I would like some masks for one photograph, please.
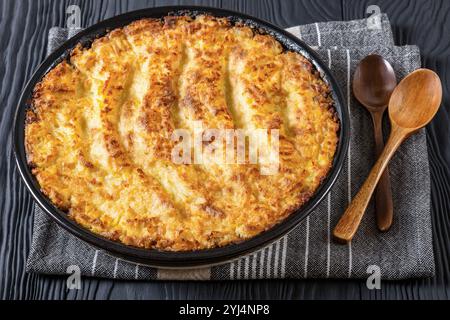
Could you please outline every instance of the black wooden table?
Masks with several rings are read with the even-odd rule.
[[[448,299],[450,295],[450,27],[450,1],[446,0],[290,0],[246,0],[162,1],[90,1],[68,0],[61,1],[11,0],[0,0],[0,197],[0,298],[7,299],[21,298],[36,299],[205,299],[211,298],[234,299],[321,299],[387,299],[394,298],[417,299],[432,298]],[[13,115],[20,91],[32,73],[45,56],[47,32],[52,26],[65,26],[67,16],[66,9],[71,4],[79,5],[82,13],[81,27],[86,27],[106,18],[135,9],[164,5],[191,4],[213,6],[239,11],[267,20],[282,27],[329,20],[350,20],[368,16],[367,9],[370,5],[377,5],[391,18],[397,45],[416,44],[421,48],[423,65],[438,72],[444,84],[444,102],[437,116],[428,127],[428,143],[431,162],[433,231],[437,273],[433,279],[412,280],[397,282],[382,282],[382,290],[368,290],[364,281],[333,280],[281,281],[187,282],[147,282],[115,281],[87,278],[83,279],[81,290],[67,290],[65,278],[24,273],[24,267],[30,244],[33,218],[32,213],[32,199],[19,177],[12,154],[10,136]]]

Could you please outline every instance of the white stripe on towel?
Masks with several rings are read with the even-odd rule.
[[[236,273],[237,279],[241,279],[241,259],[239,259],[237,263],[237,271]]]
[[[348,49],[346,50],[347,56],[347,98],[348,112],[351,120],[351,112],[350,108],[351,98],[351,92],[350,88],[351,84],[351,64],[350,53]],[[352,180],[351,173],[351,136],[350,141],[348,149],[348,203],[350,204],[352,198],[351,189]],[[352,273],[352,246],[351,241],[348,244],[349,257],[348,278],[350,278]]]
[[[118,264],[119,260],[120,259],[116,258],[114,268],[113,274],[113,278],[116,278],[117,274]]]
[[[230,279],[233,280],[234,278],[234,269],[235,265],[234,261],[230,263]]]
[[[135,279],[138,279],[139,271],[139,264],[136,264],[135,271]]]
[[[280,245],[281,239],[279,239],[275,244],[275,250],[274,267],[274,272],[273,277],[276,278],[278,277],[279,269],[279,261],[280,249]]]
[[[331,240],[331,190],[327,197],[327,231],[328,229],[327,236],[327,260],[326,277],[328,278],[330,274],[330,264],[331,248],[331,244],[330,246]]]
[[[267,261],[266,272],[267,278],[270,278],[271,276],[271,267],[272,251],[272,245],[271,245],[267,248],[268,252],[267,257]]]
[[[331,71],[332,65],[331,54],[331,50],[329,49],[327,49],[328,55],[328,66]]]
[[[287,235],[283,237],[283,247],[282,251],[281,268],[281,278],[283,278],[285,277],[286,265],[287,245],[287,241],[288,236]]]
[[[95,273],[96,266],[98,254],[99,250],[96,250],[93,258],[92,267],[91,274],[94,275]]]
[[[327,260],[326,277],[328,278],[330,274],[330,266],[331,246],[331,195],[331,190],[328,194],[327,199]],[[328,66],[331,71],[332,65],[331,54],[331,50],[329,49],[327,50],[328,54]]]
[[[315,23],[317,33],[318,43],[319,48],[321,45],[321,36],[319,28],[319,24],[317,23]]]
[[[244,278],[247,279],[249,278],[249,265],[250,267],[249,255],[248,255],[244,258],[245,263],[244,272]]]
[[[307,275],[308,267],[309,247],[309,228],[310,224],[309,219],[309,215],[306,220],[306,231],[305,248],[304,267],[304,276],[306,279]]]

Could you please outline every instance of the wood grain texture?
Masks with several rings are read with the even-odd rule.
[[[340,219],[333,232],[334,237],[341,242],[347,243],[351,241],[356,233],[362,218],[378,183],[390,160],[401,144],[409,137],[427,125],[434,117],[441,104],[442,98],[442,87],[440,79],[434,71],[427,69],[418,69],[411,73],[401,80],[397,87],[393,91],[389,101],[389,117],[391,126],[390,135],[383,150],[376,161],[366,179]]]
[[[307,0],[187,1],[91,1],[62,0],[58,1],[14,0],[2,0],[0,4],[0,143],[0,254],[0,299],[207,299],[211,298],[232,299],[326,299],[333,298],[366,299],[435,298],[448,299],[450,295],[450,199],[450,125],[450,42],[444,41],[450,32],[450,2],[445,0],[438,1],[378,0]],[[444,103],[435,120],[429,125],[428,138],[431,160],[433,221],[437,276],[431,279],[391,282],[382,282],[382,290],[368,290],[364,281],[328,280],[243,281],[215,282],[142,282],[102,280],[89,278],[83,279],[81,290],[67,290],[64,278],[24,273],[24,267],[31,239],[32,219],[32,200],[20,179],[15,166],[11,148],[10,134],[13,112],[21,90],[32,73],[45,56],[47,31],[53,26],[64,26],[66,17],[65,10],[71,4],[79,5],[82,12],[82,26],[86,27],[103,19],[125,12],[141,8],[164,5],[191,4],[214,6],[239,11],[265,19],[282,27],[320,21],[365,18],[367,5],[377,4],[388,14],[394,25],[395,38],[402,44],[418,44],[422,51],[425,66],[438,72],[444,84]]]
[[[383,127],[383,116],[388,106],[390,97],[397,84],[395,72],[389,62],[385,60],[382,56],[374,54],[368,56],[359,62],[358,66],[354,74],[352,82],[352,88],[354,96],[360,103],[370,114],[372,119],[375,147],[375,154],[378,158],[384,148]],[[381,231],[387,231],[391,227],[393,219],[393,203],[390,179],[389,168],[387,168],[382,175],[376,188],[374,197],[375,203],[375,213],[378,229]]]

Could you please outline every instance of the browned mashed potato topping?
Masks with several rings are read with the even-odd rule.
[[[182,16],[139,20],[95,40],[90,48],[76,47],[68,60],[55,66],[35,88],[31,109],[27,113],[25,142],[29,164],[44,194],[78,223],[95,233],[128,245],[174,251],[203,249],[226,245],[248,239],[277,224],[302,205],[312,196],[331,167],[337,144],[339,123],[335,115],[329,89],[311,63],[300,54],[286,51],[272,36],[257,34],[249,27],[231,24],[227,19],[204,15],[193,18]],[[204,127],[224,129],[279,129],[279,173],[271,175],[262,175],[258,164],[175,164],[170,157],[175,143],[170,136],[176,128],[193,129],[194,121],[202,121]]]

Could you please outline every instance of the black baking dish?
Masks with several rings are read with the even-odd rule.
[[[330,190],[341,170],[348,148],[350,132],[348,110],[343,101],[339,87],[327,67],[313,50],[300,40],[282,29],[262,20],[240,13],[216,8],[193,6],[173,6],[169,7],[159,7],[139,10],[120,15],[100,22],[82,31],[67,41],[51,54],[44,61],[35,72],[23,90],[16,111],[14,123],[13,142],[17,165],[24,182],[36,201],[53,220],[72,234],[96,247],[125,260],[156,267],[177,268],[213,265],[227,261],[251,252],[268,244],[281,237],[307,217]],[[52,67],[67,56],[78,43],[89,45],[93,39],[102,36],[111,30],[128,24],[135,20],[146,17],[153,18],[160,18],[170,14],[181,14],[195,15],[206,13],[216,16],[229,18],[233,22],[243,23],[252,27],[255,31],[272,35],[287,49],[300,53],[310,60],[331,88],[336,112],[340,122],[339,141],[332,168],[312,198],[303,206],[277,225],[255,237],[240,243],[212,249],[184,252],[169,252],[132,247],[103,238],[85,229],[67,217],[65,213],[57,208],[41,193],[39,185],[32,174],[27,164],[24,142],[24,130],[26,109],[30,107],[29,103],[31,99],[33,88]]]

